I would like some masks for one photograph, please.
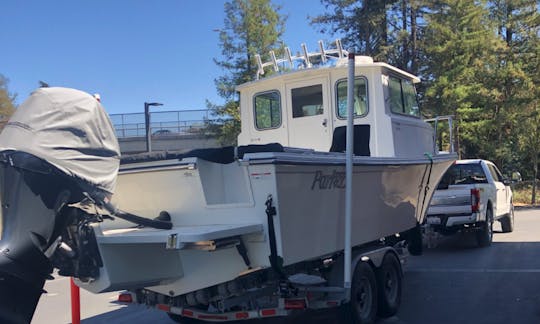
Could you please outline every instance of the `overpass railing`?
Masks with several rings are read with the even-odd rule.
[[[209,110],[204,109],[198,110],[191,110],[151,112],[150,123],[150,131],[152,135],[167,136],[174,136],[200,134],[204,129],[208,122],[219,122],[219,120],[213,116]],[[125,113],[123,114],[110,114],[110,118],[116,131],[116,136],[119,138],[142,137],[146,136],[145,127],[145,118],[144,113]]]

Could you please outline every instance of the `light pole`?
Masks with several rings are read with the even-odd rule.
[[[145,102],[144,105],[145,120],[146,138],[146,148],[147,152],[151,152],[151,128],[150,126],[151,118],[149,110],[150,105],[151,106],[160,106],[164,105],[161,103],[153,102],[147,103],[149,102]]]

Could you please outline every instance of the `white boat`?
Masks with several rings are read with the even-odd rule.
[[[127,157],[121,163],[115,188],[113,179],[105,177],[110,183],[106,187],[88,175],[96,170],[81,167],[81,175],[60,163],[52,165],[77,179],[81,178],[98,190],[93,191],[82,185],[80,190],[87,193],[83,202],[69,201],[77,207],[60,239],[64,245],[54,241],[56,237],[47,238],[47,247],[53,246],[52,261],[62,274],[78,277],[77,285],[95,293],[125,289],[136,291],[139,297],[166,298],[176,305],[207,305],[219,299],[222,303],[230,297],[258,286],[266,279],[276,277],[284,279],[330,257],[343,254],[345,213],[345,140],[347,84],[347,54],[337,41],[335,49],[309,53],[305,47],[303,55],[286,58],[265,63],[260,62],[257,80],[239,86],[242,128],[237,148],[207,149],[188,152],[158,152]],[[370,57],[356,57],[354,88],[354,126],[353,191],[351,235],[352,246],[360,248],[375,244],[394,243],[404,238],[418,242],[419,230],[437,182],[456,157],[452,152],[441,153],[434,143],[436,136],[433,126],[422,120],[416,99],[414,84],[420,81],[417,77],[385,63],[374,62]],[[15,137],[2,134],[0,142],[4,154],[21,151],[51,162],[38,151],[28,151],[23,143],[11,147],[6,141]],[[112,208],[108,198],[114,190],[112,204],[129,213]],[[268,67],[277,72],[261,79]],[[91,207],[96,202],[110,212]],[[115,154],[101,154],[109,158]]]
[[[236,153],[230,148],[210,151],[212,157],[196,157],[197,153],[208,154],[208,150],[182,154],[154,160],[151,155],[142,155],[139,159],[128,156],[128,162],[121,165],[113,202],[121,208],[138,215],[156,216],[165,210],[170,216],[173,229],[131,228],[126,222],[106,221],[95,227],[97,243],[103,263],[99,277],[79,285],[94,292],[143,287],[162,294],[177,296],[233,280],[250,269],[271,269],[271,239],[275,237],[275,253],[284,267],[330,255],[343,250],[345,194],[345,157],[344,150],[344,128],[346,123],[343,107],[347,73],[346,52],[325,53],[329,66],[307,68],[278,74],[239,86],[242,122],[242,131],[237,141],[241,148]],[[354,159],[352,245],[358,246],[413,229],[422,222],[431,196],[441,176],[455,157],[435,152],[433,127],[420,119],[413,84],[419,81],[416,77],[384,63],[374,63],[371,58],[359,57],[356,61],[355,105],[358,112],[355,119],[357,155]],[[397,95],[407,106],[396,114],[393,99]],[[238,244],[244,245],[249,263],[234,247]],[[269,216],[266,211],[269,204],[276,208],[276,215]],[[138,269],[126,275],[125,269]],[[281,145],[257,146],[272,143]]]

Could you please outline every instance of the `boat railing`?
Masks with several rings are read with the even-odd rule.
[[[433,149],[435,153],[454,153],[455,151],[454,147],[453,126],[453,116],[449,115],[444,116],[438,116],[434,118],[429,119],[425,119],[425,122],[432,124],[434,130],[434,134]],[[446,144],[444,141],[445,132],[448,135]],[[445,145],[449,150],[444,150]],[[440,123],[444,123],[444,125],[441,127]],[[447,127],[444,127],[445,124]]]
[[[319,51],[315,52],[309,52],[305,43],[301,43],[302,53],[293,56],[290,51],[289,47],[285,47],[285,58],[277,59],[274,51],[269,51],[270,60],[266,62],[262,62],[261,56],[257,53],[255,56],[258,65],[258,69],[256,79],[265,74],[265,67],[272,67],[275,72],[280,72],[280,70],[294,70],[314,67],[315,66],[320,66],[333,65],[338,59],[347,58],[349,52],[343,49],[340,38],[335,40],[335,48],[331,48],[325,49],[322,39],[318,43],[319,47]]]

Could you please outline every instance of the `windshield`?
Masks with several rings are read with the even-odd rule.
[[[487,183],[487,179],[480,164],[455,164],[450,167],[441,180],[439,184],[438,189],[448,188],[449,185],[469,184],[482,183]]]

